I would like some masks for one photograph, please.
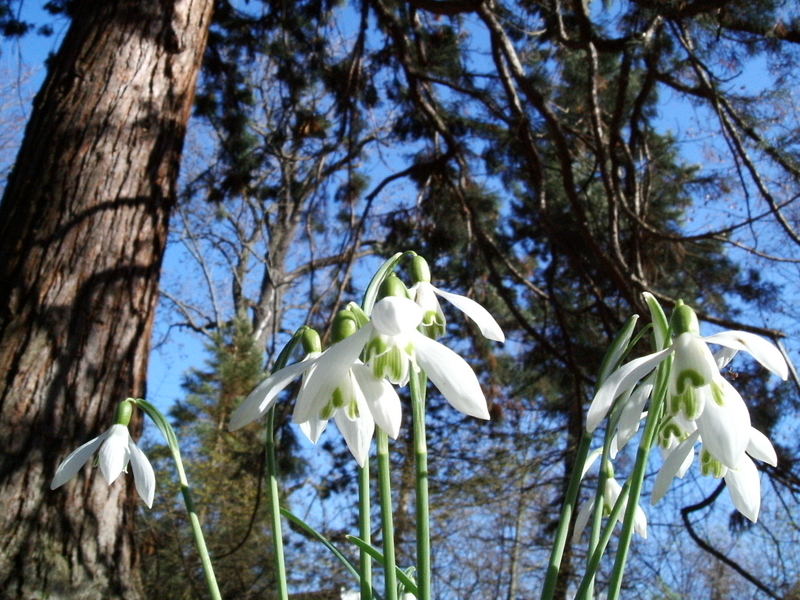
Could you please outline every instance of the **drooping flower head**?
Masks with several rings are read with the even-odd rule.
[[[411,271],[414,284],[410,289],[411,297],[423,310],[423,315],[420,327],[421,331],[433,339],[444,334],[446,322],[437,296],[446,300],[462,312],[478,326],[483,336],[491,340],[501,342],[505,341],[504,333],[495,319],[483,306],[468,297],[439,289],[431,284],[431,277],[429,268],[424,258],[420,256],[415,256],[412,261]]]
[[[785,380],[788,375],[788,367],[780,351],[773,345],[759,336],[743,331],[726,331],[704,338],[700,336],[698,319],[690,307],[678,303],[670,320],[671,345],[658,352],[632,361],[620,367],[608,377],[597,392],[587,415],[587,431],[592,432],[607,414],[616,399],[623,403],[621,410],[627,421],[638,422],[646,400],[640,393],[653,394],[653,377],[644,378],[671,355],[672,361],[668,375],[663,417],[658,425],[656,440],[665,452],[665,458],[653,495],[654,502],[662,497],[674,477],[682,477],[693,461],[695,443],[702,442],[701,469],[703,474],[725,479],[735,505],[748,518],[756,520],[760,500],[758,474],[750,457],[769,462],[776,460],[774,450],[766,437],[751,427],[749,412],[741,396],[718,372],[740,350],[746,350],[761,364]],[[718,344],[725,349],[714,356],[707,344]],[[631,435],[627,432],[618,445],[622,446]],[[628,406],[632,398],[636,398],[637,407]]]
[[[128,428],[132,410],[131,402],[127,399],[118,406],[116,423],[106,431],[73,451],[58,467],[50,486],[51,491],[58,488],[73,478],[78,472],[96,453],[101,473],[109,486],[115,482],[123,472],[127,472],[127,467],[130,462],[133,471],[135,487],[139,495],[148,507],[152,506],[155,488],[155,477],[154,472],[147,458],[131,438]]]

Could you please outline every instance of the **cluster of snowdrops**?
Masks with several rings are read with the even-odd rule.
[[[278,358],[271,374],[248,395],[231,416],[230,429],[234,431],[268,414],[268,450],[272,452],[272,407],[283,390],[302,376],[291,419],[314,444],[333,420],[359,466],[361,523],[358,536],[350,537],[361,555],[357,566],[316,531],[314,535],[343,561],[359,582],[362,600],[380,597],[372,581],[372,563],[383,569],[383,598],[413,597],[431,599],[431,579],[424,406],[428,379],[457,411],[484,420],[490,416],[478,376],[464,359],[436,339],[445,334],[446,321],[438,299],[445,300],[471,320],[486,338],[503,343],[505,335],[488,310],[469,298],[434,287],[426,260],[411,251],[393,256],[377,270],[360,305],[352,302],[334,317],[332,342],[325,351],[315,330],[301,326]],[[630,317],[607,351],[598,378],[598,388],[587,412],[585,432],[579,446],[543,586],[542,598],[552,598],[569,529],[575,544],[591,522],[587,566],[574,597],[592,598],[596,572],[617,522],[622,524],[606,597],[618,597],[633,531],[646,538],[647,520],[639,502],[651,447],[661,447],[661,460],[650,498],[654,504],[664,496],[674,478],[684,476],[698,453],[701,474],[724,479],[735,507],[752,522],[757,519],[761,497],[758,471],[753,459],[776,465],[776,452],[766,436],[751,426],[748,408],[739,394],[720,372],[742,349],[783,380],[789,375],[782,351],[763,338],[745,331],[727,331],[701,338],[697,316],[690,307],[678,301],[668,319],[656,298],[645,292],[651,323],[637,332],[637,316]],[[155,486],[154,470],[127,430],[133,408],[138,407],[151,417],[167,440],[176,462],[212,599],[220,596],[190,497],[177,440],[168,422],[156,408],[141,398],[122,401],[112,428],[72,452],[58,467],[51,485],[53,490],[69,481],[95,454],[104,478],[111,485],[131,463],[136,489],[149,508],[153,502]],[[400,434],[403,404],[395,388],[409,385],[417,475],[417,561],[405,570],[395,564],[387,436],[394,439]],[[284,507],[279,512],[278,475],[271,469],[273,521],[280,598],[289,598],[282,547],[281,514],[314,531]],[[371,545],[369,525],[369,457],[376,435],[383,551]],[[640,440],[633,471],[622,484],[617,479],[611,462],[632,439]],[[599,459],[595,496],[576,511],[582,479]],[[638,344],[649,339],[653,353],[622,363]],[[407,285],[394,273],[405,260],[410,279]],[[603,431],[602,445],[591,451],[595,430]],[[287,365],[293,355],[300,360]]]

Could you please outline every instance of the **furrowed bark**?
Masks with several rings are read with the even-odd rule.
[[[72,24],[34,102],[32,115],[0,208],[0,437],[4,445],[0,460],[0,587],[9,598],[140,598],[132,520],[137,501],[129,475],[108,487],[98,472],[86,466],[74,481],[51,493],[49,485],[57,465],[70,451],[112,425],[115,405],[127,396],[143,396],[149,344],[170,211],[175,199],[179,159],[211,16],[212,0],[133,0],[112,2],[87,1],[72,3]]]

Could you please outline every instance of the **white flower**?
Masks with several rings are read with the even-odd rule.
[[[292,417],[312,442],[316,442],[331,418],[335,419],[353,454],[362,466],[365,461],[375,423],[394,439],[398,436],[401,421],[401,404],[396,392],[384,377],[396,383],[406,383],[410,364],[419,365],[451,404],[462,413],[485,419],[489,418],[486,401],[477,378],[469,365],[453,351],[417,331],[424,311],[408,298],[386,297],[375,304],[370,321],[354,334],[331,346],[320,354],[309,355],[302,361],[279,370],[263,381],[232,414],[229,427],[233,432],[264,414],[284,388],[302,373],[304,378]],[[366,346],[369,366],[363,364],[358,358]]]
[[[353,335],[329,347],[325,352],[308,354],[303,361],[276,371],[255,388],[231,416],[229,427],[231,431],[237,430],[263,415],[270,407],[281,391],[300,375],[304,374],[304,381],[294,409],[293,421],[301,425],[301,429],[313,443],[317,442],[329,419],[334,418],[353,455],[362,467],[365,462],[376,423],[393,438],[397,437],[401,422],[401,409],[399,397],[389,383],[373,375],[370,369],[358,361],[358,357],[369,336],[369,329],[364,327]]]
[[[126,470],[129,462],[132,466],[136,490],[149,509],[152,505],[155,488],[155,477],[154,472],[147,458],[130,437],[127,425],[115,424],[104,433],[81,446],[70,454],[58,467],[50,487],[56,489],[74,477],[91,458],[97,450],[100,469],[106,482],[110,485]]]
[[[406,298],[389,296],[376,303],[372,313],[372,321],[363,329],[372,328],[377,335],[367,347],[367,361],[377,375],[389,374],[389,380],[408,369],[408,364],[421,367],[449,403],[460,412],[477,418],[490,419],[486,401],[475,373],[466,361],[447,347],[427,337],[417,329],[424,315],[423,308]],[[399,360],[401,369],[397,368]]]
[[[745,453],[740,456],[737,464],[732,467],[726,466],[703,438],[699,428],[669,452],[657,476],[651,498],[652,504],[656,504],[666,493],[675,477],[682,478],[694,459],[694,447],[699,439],[703,444],[701,455],[701,470],[704,475],[711,475],[717,478],[724,477],[732,501],[737,510],[754,523],[757,519],[760,507],[760,479],[757,468],[750,457],[763,461],[773,466],[777,466],[777,456],[771,443],[765,435],[754,428],[749,427]]]
[[[444,319],[437,296],[442,297],[462,312],[478,326],[483,336],[494,341],[505,342],[505,337],[499,325],[491,314],[481,305],[468,297],[440,290],[427,281],[419,281],[409,289],[415,301],[424,311],[422,320],[423,330],[430,327],[435,331],[440,329],[443,333]]]
[[[586,428],[591,433],[607,415],[615,399],[628,393],[651,371],[670,355],[674,354],[673,366],[670,372],[668,410],[683,413],[688,419],[696,419],[702,414],[708,395],[696,391],[705,386],[709,386],[719,378],[719,366],[707,346],[710,342],[735,350],[746,350],[761,364],[784,380],[788,377],[788,367],[780,351],[773,345],[759,336],[744,331],[726,331],[704,338],[689,332],[681,333],[668,348],[634,360],[620,367],[608,377],[597,392],[588,410]],[[722,359],[726,362],[733,356],[725,352]]]

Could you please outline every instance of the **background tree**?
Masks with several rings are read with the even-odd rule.
[[[164,5],[157,2],[73,2],[68,5],[71,24],[58,53],[52,58],[0,206],[0,365],[0,433],[6,442],[0,462],[0,494],[7,502],[0,523],[4,543],[0,552],[0,586],[10,598],[79,594],[83,598],[138,597],[140,583],[130,524],[136,502],[125,485],[109,486],[88,472],[56,494],[47,489],[59,460],[74,447],[110,426],[116,403],[128,396],[144,394],[146,366],[169,213],[174,202],[182,143],[211,15],[212,1]]]

